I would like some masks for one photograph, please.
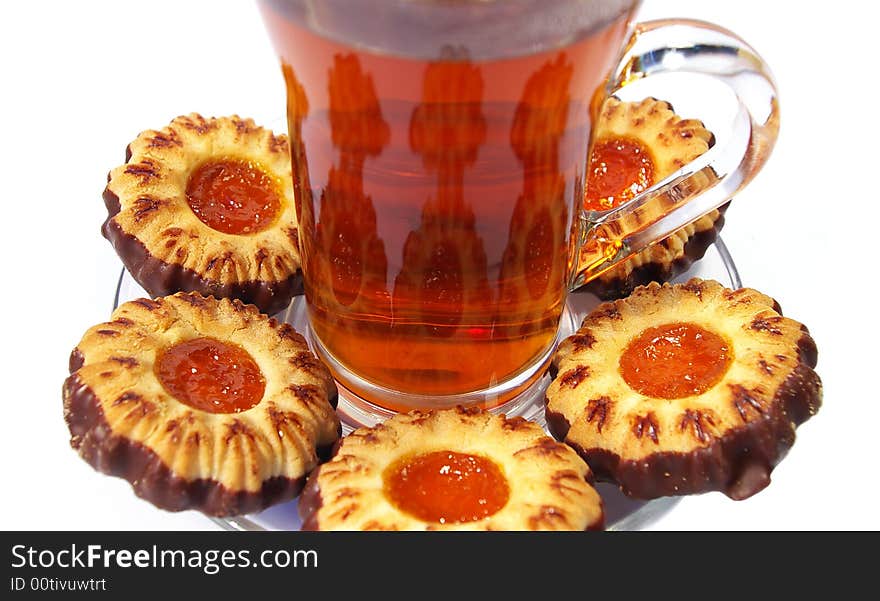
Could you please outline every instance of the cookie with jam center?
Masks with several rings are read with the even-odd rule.
[[[341,427],[334,410],[337,389],[327,369],[311,354],[303,338],[288,325],[279,323],[238,300],[218,299],[193,293],[179,293],[169,297],[131,300],[115,310],[110,321],[90,328],[71,354],[70,373],[63,386],[64,416],[71,435],[70,444],[96,470],[128,480],[137,495],[166,510],[196,509],[209,515],[224,516],[253,512],[297,496],[307,476],[338,438]]]
[[[311,474],[299,504],[304,530],[574,530],[601,529],[604,520],[601,499],[590,484],[591,470],[571,449],[547,436],[540,426],[520,418],[508,418],[477,409],[458,408],[428,412],[415,411],[397,415],[376,427],[359,429],[342,439],[333,458]]]
[[[554,358],[555,377],[547,391],[546,417],[553,436],[568,443],[586,460],[599,479],[616,482],[624,493],[640,499],[720,490],[733,499],[745,499],[769,485],[771,471],[794,444],[796,427],[814,415],[821,405],[822,383],[815,371],[817,347],[804,324],[783,316],[775,300],[751,288],[727,289],[717,282],[693,279],[685,284],[651,284],[637,288],[629,297],[600,305],[585,318],[578,332],[561,343]]]
[[[606,211],[621,205],[669,176],[706,152],[714,143],[714,136],[700,121],[679,117],[668,102],[650,98],[637,102],[623,102],[612,96],[606,101],[596,126],[589,164],[584,209],[594,211]],[[627,296],[635,287],[654,281],[663,282],[686,270],[693,262],[701,258],[716,238],[724,223],[724,214],[728,204],[703,216],[612,268],[580,288],[607,300]],[[639,227],[639,220],[651,217],[636,212],[619,224],[611,224],[609,237],[618,238],[625,232]],[[583,248],[582,261],[587,261],[588,248]]]
[[[112,243],[130,274],[152,296],[164,296],[180,291],[192,291],[221,298],[236,298],[256,305],[268,315],[285,309],[294,295],[302,293],[298,234],[287,136],[275,134],[239,116],[206,118],[194,113],[176,118],[164,129],[143,131],[127,148],[125,163],[110,171],[103,196],[109,214],[101,232]]]

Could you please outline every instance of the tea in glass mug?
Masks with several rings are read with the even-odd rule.
[[[458,405],[497,406],[516,396],[542,376],[550,360],[568,291],[722,204],[754,176],[768,156],[778,129],[778,109],[772,77],[758,55],[732,33],[707,23],[679,20],[633,24],[639,2],[622,0],[261,0],[262,15],[280,59],[287,90],[287,114],[308,318],[313,345],[348,395],[392,411]],[[740,109],[731,140],[625,204],[606,211],[587,210],[584,200],[592,126],[605,99],[629,82],[674,70],[714,75],[728,83],[739,98]]]

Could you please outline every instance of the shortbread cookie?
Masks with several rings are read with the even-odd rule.
[[[694,279],[683,285],[653,284],[637,288],[629,298],[603,304],[586,317],[579,331],[561,344],[553,361],[556,373],[547,393],[547,420],[552,433],[578,451],[600,479],[617,482],[627,495],[644,498],[720,490],[735,500],[749,497],[769,484],[771,471],[794,443],[796,427],[818,411],[822,394],[821,382],[814,370],[818,349],[805,326],[781,315],[779,306],[772,298],[748,288],[730,291],[717,282]]]
[[[572,450],[548,437],[538,425],[519,418],[509,419],[477,409],[455,409],[399,414],[376,427],[358,429],[342,440],[333,459],[314,471],[299,504],[305,530],[580,530],[601,528],[604,520],[601,499],[588,482],[592,476],[588,467]]]
[[[334,411],[336,387],[327,369],[311,354],[303,338],[287,324],[280,324],[237,300],[207,298],[195,293],[180,293],[165,298],[133,300],[118,307],[110,321],[90,328],[70,356],[70,375],[63,387],[64,413],[71,435],[71,446],[97,470],[129,480],[138,495],[167,510],[197,509],[209,515],[232,515],[250,512],[293,498],[300,490],[308,473],[317,465],[320,451],[327,452],[338,436],[340,424]]]
[[[125,164],[110,171],[104,197],[109,215],[101,230],[115,248],[130,274],[152,296],[162,296],[182,290],[251,302],[270,315],[286,308],[293,296],[302,292],[297,226],[287,137],[256,126],[252,120],[237,117],[205,118],[197,114],[178,117],[160,131],[149,130],[140,134],[127,148]]]
[[[606,101],[596,127],[589,165],[585,209],[595,211],[605,211],[623,204],[705,153],[714,142],[714,137],[699,121],[678,117],[668,103],[651,98],[638,102],[622,102],[613,97]],[[715,240],[724,223],[725,205],[690,224],[604,273],[581,288],[604,299],[619,298],[628,294],[637,286],[653,281],[665,281],[686,270],[693,261],[700,259]],[[639,225],[627,222],[616,235]]]

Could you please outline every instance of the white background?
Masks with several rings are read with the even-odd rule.
[[[147,2],[2,2],[0,15],[0,218],[3,270],[0,320],[0,466],[0,529],[212,529],[217,527],[198,513],[165,513],[134,497],[127,482],[97,474],[69,448],[60,395],[69,353],[87,327],[108,319],[120,263],[98,229],[106,214],[100,197],[108,170],[122,162],[125,145],[144,129],[162,127],[176,115],[196,111],[208,115],[242,114],[263,123],[277,122],[284,111],[283,80],[255,6],[249,2],[154,0]],[[788,315],[807,324],[818,343],[826,398],[819,414],[799,429],[796,445],[774,473],[770,487],[748,501],[732,502],[718,492],[685,499],[652,529],[877,529],[880,524],[877,470],[880,415],[876,281],[880,166],[876,61],[878,10],[863,2],[799,3],[756,1],[646,1],[644,18],[683,16],[714,21],[739,33],[762,54],[774,70],[781,94],[782,134],[768,166],[731,207],[723,234],[746,284],[778,298]]]

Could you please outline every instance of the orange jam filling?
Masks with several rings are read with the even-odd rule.
[[[630,200],[650,187],[654,182],[654,163],[649,150],[636,140],[623,138],[596,141],[592,149],[586,189],[585,210],[602,211],[612,209]]]
[[[619,366],[622,377],[632,389],[646,396],[654,398],[675,399],[702,394],[720,381],[732,361],[732,352],[727,342],[720,336],[692,323],[671,323],[646,329],[629,343],[621,356]]]
[[[388,467],[384,473],[385,494],[399,509],[423,521],[444,524],[463,523],[477,521],[494,514],[506,504],[509,498],[509,488],[506,478],[495,463],[484,457],[447,451],[438,451],[404,458]]]
[[[162,352],[156,364],[156,373],[161,383],[169,393],[181,402],[199,410],[214,413],[237,413],[251,408],[259,403],[265,390],[265,380],[259,367],[248,352],[238,346],[207,337],[202,337],[179,343]]]
[[[224,233],[241,235],[259,232],[271,226],[280,212],[281,204],[276,180],[254,162],[234,159],[211,160],[195,169],[189,176],[186,192],[187,201],[194,214],[210,228]]]

